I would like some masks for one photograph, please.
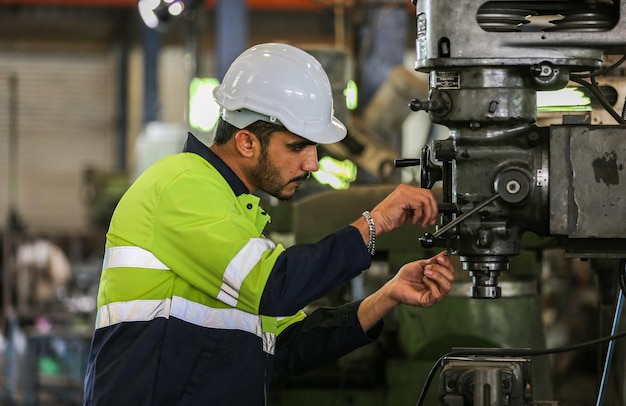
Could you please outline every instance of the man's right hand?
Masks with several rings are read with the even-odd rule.
[[[424,228],[435,223],[438,213],[438,204],[431,190],[405,184],[400,184],[396,189],[371,210],[370,214],[373,220],[377,235],[394,230],[410,220],[414,224],[418,223]],[[359,230],[367,246],[369,241],[369,231],[367,221],[362,217],[351,224]]]
[[[401,184],[370,212],[376,226],[377,234],[391,231],[399,227],[409,220],[414,224],[419,222],[422,228],[435,224],[438,213],[438,204],[431,190],[405,184]]]

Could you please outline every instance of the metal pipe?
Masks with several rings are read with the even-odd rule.
[[[17,230],[18,224],[17,210],[19,198],[18,194],[19,176],[18,178],[19,166],[18,105],[18,75],[14,73],[8,77],[9,93],[9,106],[8,135],[9,139],[8,152],[8,201],[6,217],[5,231],[3,241],[3,264],[2,281],[3,301],[2,328],[6,327],[9,314],[12,313],[12,267],[14,255],[15,240],[17,237]]]
[[[118,58],[117,63],[118,80],[117,111],[117,135],[115,141],[115,167],[119,170],[126,170],[127,162],[127,147],[128,137],[127,133],[128,117],[128,71],[129,55],[128,30],[128,18],[126,13],[121,13],[119,19],[119,31],[123,34],[118,38],[117,51]]]
[[[248,47],[248,19],[246,5],[244,0],[219,0],[216,5],[216,31],[215,35],[217,43],[216,42],[217,71],[220,81],[223,79],[229,67],[236,57]]]
[[[13,279],[15,259],[15,250],[20,230],[19,218],[17,212],[19,198],[18,194],[19,176],[19,151],[18,120],[19,116],[18,85],[18,75],[14,73],[9,76],[9,135],[8,158],[9,162],[8,175],[8,204],[3,242],[3,258],[2,279],[3,305],[1,329],[7,338],[6,363],[4,371],[6,375],[5,389],[7,398],[11,401],[15,399],[17,383],[17,361],[14,344],[15,336],[16,317],[13,306]]]
[[[144,126],[150,122],[159,120],[159,98],[158,73],[160,42],[160,33],[156,30],[148,27],[142,23],[143,39],[144,73],[144,81],[143,122]]]

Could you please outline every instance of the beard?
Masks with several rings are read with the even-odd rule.
[[[291,182],[306,180],[309,176],[309,172],[285,182],[281,179],[280,169],[268,159],[267,149],[264,149],[261,153],[258,164],[252,170],[250,176],[252,181],[257,187],[259,189],[280,200],[285,201],[292,198],[296,190],[296,186],[288,187]]]

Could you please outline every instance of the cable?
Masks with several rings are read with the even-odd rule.
[[[619,273],[619,285],[622,291],[622,295],[626,296],[626,259],[622,259],[621,261],[620,259],[620,267],[621,269]]]
[[[596,406],[600,406],[603,404],[605,395],[607,382],[615,346],[615,341],[610,341],[607,348],[604,366],[598,394],[596,402]],[[619,328],[624,300],[624,295],[620,292],[618,292],[617,300],[613,322],[611,330],[611,334],[615,334]]]
[[[617,61],[611,65],[606,67],[604,67],[596,71],[590,72],[586,74],[579,74],[573,73],[569,76],[573,76],[581,78],[595,76],[600,76],[605,74],[611,71],[620,66],[625,60],[626,62],[626,55],[624,55]]]
[[[611,65],[583,75],[574,73],[570,74],[570,80],[583,86],[592,92],[592,93],[598,100],[607,112],[620,124],[624,124],[625,122],[624,118],[617,113],[609,103],[601,92],[598,85],[596,78],[609,72],[615,69],[621,65],[626,61],[626,55],[623,55],[620,59]],[[591,83],[587,82],[582,78],[590,78]]]
[[[601,92],[598,86],[594,76],[591,77],[593,83],[588,82],[579,77],[570,77],[570,80],[575,82],[583,86],[592,92],[592,93],[598,100],[608,113],[620,124],[624,124],[625,120],[617,113],[609,103]]]
[[[453,350],[439,358],[430,370],[417,402],[415,406],[422,406],[429,388],[440,365],[444,358],[449,356],[474,355],[505,356],[527,356],[525,357],[540,356],[573,351],[581,349],[585,347],[596,345],[621,338],[626,337],[626,331],[612,335],[573,345],[542,350],[513,349],[483,348],[478,348]]]

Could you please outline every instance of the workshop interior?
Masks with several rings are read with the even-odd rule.
[[[152,162],[181,150],[189,131],[210,144],[218,110],[210,95],[236,56],[251,45],[264,42],[286,42],[304,49],[322,62],[332,84],[335,114],[347,125],[348,137],[339,143],[317,146],[321,166],[287,203],[261,194],[263,205],[272,218],[265,235],[285,245],[313,242],[352,222],[402,182],[432,189],[439,203],[439,223],[424,230],[410,223],[379,238],[371,269],[308,307],[333,306],[364,298],[388,281],[404,263],[446,250],[458,267],[456,281],[448,297],[430,309],[401,306],[386,318],[381,339],[318,369],[298,376],[275,375],[269,397],[269,406],[406,406],[417,405],[470,406],[626,406],[626,328],[621,316],[626,286],[626,0],[0,0],[0,395],[0,405],[81,405],[83,380],[96,311],[96,298],[109,219],[121,194]]]

